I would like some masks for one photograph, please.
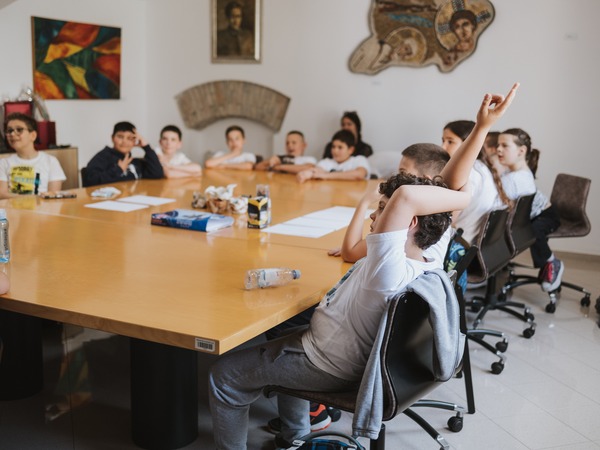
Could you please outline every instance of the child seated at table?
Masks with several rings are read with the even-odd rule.
[[[507,97],[486,94],[479,108],[476,128],[442,171],[443,181],[437,177],[432,180],[401,173],[381,184],[378,208],[372,215],[371,233],[366,239],[368,249],[366,257],[357,262],[323,298],[313,314],[308,328],[271,341],[223,355],[209,372],[209,398],[216,449],[246,449],[250,405],[260,397],[265,386],[273,385],[291,389],[327,391],[348,391],[358,388],[388,299],[425,271],[438,267],[442,263],[427,259],[422,252],[438,241],[450,225],[451,211],[463,209],[469,202],[471,193],[464,191],[470,170],[490,128],[504,113],[514,97],[519,84],[515,84]],[[279,394],[277,398],[282,427],[274,442],[280,447],[289,447],[292,440],[309,433],[309,401]],[[360,430],[368,435],[378,430]]]
[[[0,160],[0,198],[4,199],[14,197],[18,195],[35,195],[49,191],[59,191],[66,177],[57,158],[46,153],[37,151],[34,145],[37,135],[37,123],[34,118],[22,113],[11,113],[6,118],[4,130],[8,144],[14,149],[16,153]]]
[[[156,151],[158,158],[162,165],[164,174],[166,178],[178,178],[196,176],[202,175],[202,169],[200,165],[191,161],[185,154],[179,151],[183,145],[182,140],[182,132],[176,125],[167,125],[161,130],[160,137],[160,146]]]
[[[436,176],[440,175],[450,158],[449,154],[440,147],[434,144],[421,143],[412,145],[403,150],[401,159],[399,164],[398,171],[408,173],[420,177],[432,179]],[[342,246],[328,251],[329,256],[340,256],[347,262],[355,262],[366,255],[366,243],[362,235],[365,215],[369,205],[378,199],[378,192],[369,192],[359,201],[354,215],[347,229]],[[450,235],[448,231],[448,236],[438,242],[434,247],[443,258],[446,251]]]
[[[294,130],[289,132],[286,137],[286,155],[275,155],[268,159],[255,164],[254,170],[269,170],[286,173],[296,173],[314,167],[317,162],[315,157],[303,155],[307,146],[303,133],[299,131]]]
[[[252,170],[256,161],[256,154],[243,151],[245,140],[245,133],[242,127],[234,125],[226,129],[225,134],[228,151],[219,151],[205,162],[205,168],[211,168],[245,170]]]
[[[106,146],[91,159],[86,168],[82,170],[82,181],[84,187],[117,182],[136,180],[141,178],[158,179],[164,177],[163,169],[156,153],[148,144],[146,140],[138,133],[134,125],[129,122],[119,122],[114,125],[112,137],[113,147]],[[134,158],[131,153],[135,145],[141,147],[146,155],[142,158]]]
[[[540,150],[533,148],[530,135],[520,128],[514,128],[503,131],[499,136],[497,151],[499,162],[507,168],[501,179],[505,193],[513,202],[522,196],[535,194],[530,215],[532,228],[535,239],[530,251],[534,267],[539,269],[538,277],[543,291],[552,292],[560,288],[564,265],[560,259],[556,258],[548,243],[548,235],[557,229],[560,225],[560,218],[547,196],[537,189],[535,177]]]
[[[368,179],[370,175],[370,167],[367,158],[361,155],[353,156],[355,148],[355,136],[350,130],[340,130],[332,136],[331,146],[332,157],[323,159],[317,163],[316,167],[302,171],[297,174],[297,178],[299,182],[304,182],[310,179],[343,180],[359,180]]]

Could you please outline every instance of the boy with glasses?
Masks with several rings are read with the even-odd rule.
[[[112,137],[113,147],[107,146],[93,157],[82,172],[83,187],[140,179],[140,178],[159,179],[164,177],[163,169],[156,153],[142,136],[138,134],[134,125],[128,122],[118,122],[114,127]],[[134,158],[130,152],[136,146],[142,147],[146,155],[142,158]]]
[[[34,144],[37,137],[37,122],[31,117],[22,113],[14,113],[7,116],[4,130],[7,142],[17,152],[8,157],[0,160],[0,198],[4,199],[14,197],[18,195],[35,195],[49,191],[59,191],[66,177],[57,158],[35,149]]]

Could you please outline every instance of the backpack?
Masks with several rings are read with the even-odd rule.
[[[318,432],[315,432],[294,440],[291,447],[287,450],[345,450],[349,449],[362,450],[366,450],[355,438],[339,432],[331,431],[322,431]],[[331,436],[340,437],[347,441],[346,443],[336,439],[327,439],[326,436]]]

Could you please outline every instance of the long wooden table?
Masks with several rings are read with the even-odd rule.
[[[132,337],[132,409],[134,442],[145,448],[175,448],[193,441],[197,435],[197,385],[193,375],[197,372],[195,351],[223,354],[318,302],[323,295],[350,267],[339,259],[327,256],[325,250],[340,245],[344,230],[316,239],[271,234],[247,228],[245,214],[239,217],[233,227],[212,234],[150,225],[150,213],[190,207],[193,191],[202,191],[209,185],[237,184],[236,194],[254,194],[258,183],[268,183],[271,187],[273,224],[334,205],[354,206],[366,189],[375,189],[376,182],[336,182],[314,181],[299,185],[293,176],[281,174],[208,170],[201,179],[151,180],[113,184],[126,196],[139,194],[175,198],[177,202],[127,213],[85,208],[93,200],[89,194],[96,188],[78,189],[76,199],[50,200],[28,197],[0,201],[0,208],[6,208],[10,223],[11,261],[8,265],[11,282],[10,292],[0,298],[0,309],[29,317],[49,319]],[[282,267],[299,269],[303,276],[289,285],[273,289],[247,291],[243,289],[244,274],[250,267]],[[187,380],[177,393],[156,388],[181,382],[187,375]],[[153,412],[158,408],[164,413],[158,416]],[[181,422],[187,423],[183,432]]]

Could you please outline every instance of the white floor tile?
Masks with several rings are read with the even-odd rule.
[[[531,414],[515,414],[497,419],[495,422],[514,437],[531,449],[542,449],[554,446],[565,446],[573,444],[580,444],[588,441],[585,437],[560,421],[556,419],[546,412]]]

